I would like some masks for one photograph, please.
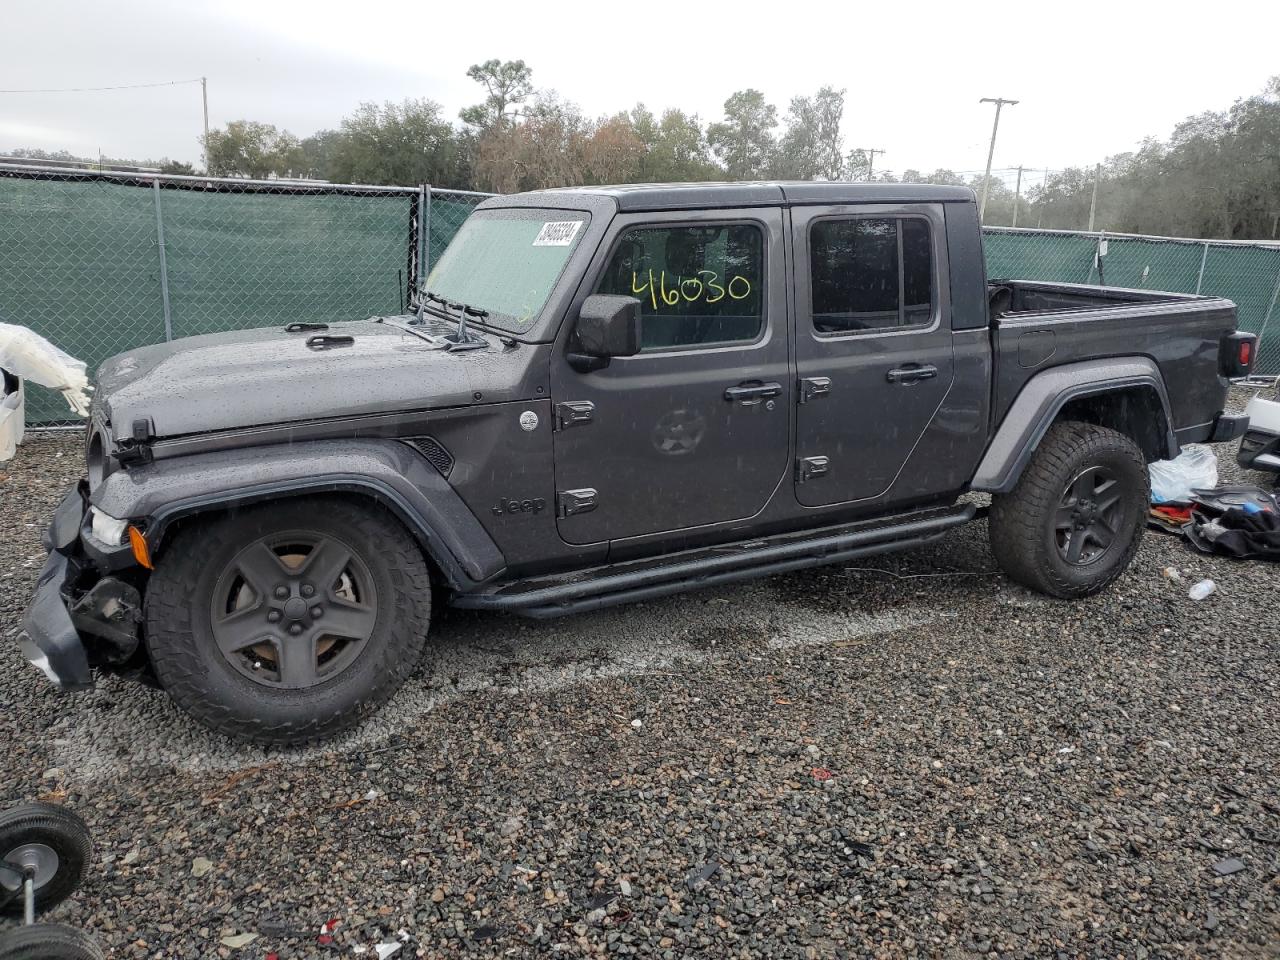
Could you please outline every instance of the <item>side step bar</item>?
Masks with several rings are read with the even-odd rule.
[[[495,592],[456,595],[450,603],[458,608],[506,611],[541,619],[594,610],[721,584],[773,575],[916,546],[935,540],[952,528],[973,520],[977,513],[975,505],[967,504],[926,517],[774,544],[766,542],[757,548],[744,547],[726,555],[725,546],[689,559],[635,569],[634,561],[622,569],[601,568],[595,577],[574,579],[522,591],[520,582],[503,585]]]

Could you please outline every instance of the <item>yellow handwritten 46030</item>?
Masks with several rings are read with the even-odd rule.
[[[667,288],[665,270],[656,274],[649,268],[646,281],[641,284],[638,272],[633,272],[632,293],[638,295],[648,291],[653,309],[657,311],[663,306],[675,306],[681,302],[694,303],[700,300],[708,304],[718,303],[727,296],[733,300],[741,300],[749,296],[752,288],[749,279],[736,274],[724,285],[718,284],[719,276],[715,271],[703,270],[691,277],[677,276],[671,287]]]

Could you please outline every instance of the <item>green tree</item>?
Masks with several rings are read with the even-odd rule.
[[[844,171],[843,138],[840,129],[844,108],[845,90],[824,86],[813,97],[799,96],[791,100],[786,121],[786,129],[777,151],[776,171],[778,176],[791,179],[816,180],[838,180]]]
[[[467,69],[467,76],[484,86],[487,95],[483,103],[468,107],[461,111],[460,116],[464,123],[480,131],[495,127],[509,125],[518,115],[518,109],[534,92],[532,81],[532,71],[523,60],[505,61],[491,59],[480,64],[473,65]]]
[[[724,103],[725,116],[722,121],[709,125],[707,139],[712,149],[723,165],[726,176],[733,180],[762,179],[772,169],[777,142],[773,132],[777,124],[777,109],[765,100],[764,94],[754,88],[733,93]]]
[[[327,129],[318,131],[300,141],[300,153],[302,160],[300,175],[308,178],[328,180],[333,180],[333,160],[336,147],[342,135],[338,130]]]
[[[291,176],[301,165],[298,139],[287,131],[280,130],[271,124],[245,120],[229,122],[224,129],[210,131],[205,145],[208,157],[208,173],[212,175],[263,179],[275,176]]]
[[[710,179],[722,174],[711,159],[706,135],[697,116],[675,109],[666,110],[659,121],[643,104],[639,104],[630,112],[632,128],[645,147],[645,152],[640,159],[635,176],[636,182],[684,182]]]
[[[440,104],[427,99],[408,99],[399,104],[362,103],[354,113],[343,119],[338,135],[330,146],[330,178],[339,182],[409,185],[423,183],[454,185],[458,178],[458,143],[452,125],[442,117]]]

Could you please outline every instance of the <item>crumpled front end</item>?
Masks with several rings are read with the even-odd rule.
[[[42,539],[49,555],[24,616],[18,642],[24,656],[62,690],[76,690],[93,686],[92,667],[125,668],[135,661],[139,653],[142,612],[138,579],[143,575],[124,536],[124,523],[95,515],[88,502],[88,484],[82,480],[66,493]]]

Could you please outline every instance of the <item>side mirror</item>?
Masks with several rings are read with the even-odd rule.
[[[597,294],[588,297],[581,307],[575,328],[577,352],[569,353],[569,360],[575,369],[586,372],[606,366],[610,358],[635,356],[640,350],[640,300],[629,296]]]

